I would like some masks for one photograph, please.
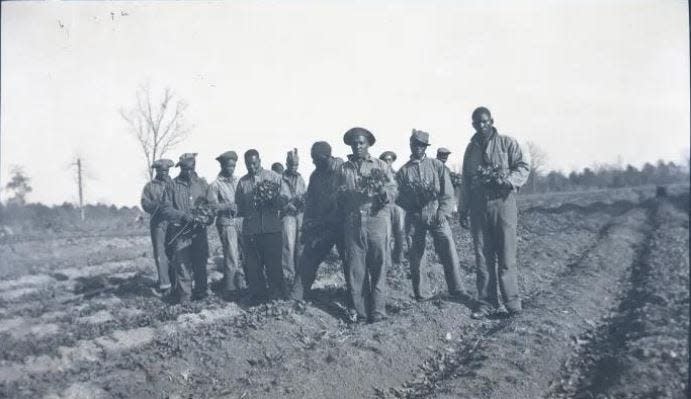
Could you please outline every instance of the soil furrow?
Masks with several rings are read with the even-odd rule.
[[[533,299],[533,304],[518,318],[505,323],[492,335],[485,336],[481,346],[469,358],[457,358],[455,362],[459,367],[430,393],[421,396],[445,398],[458,397],[473,397],[534,398],[542,395],[547,389],[548,377],[559,370],[560,360],[569,353],[565,350],[573,340],[574,332],[581,332],[603,309],[603,304],[612,301],[612,294],[616,292],[618,281],[634,261],[637,247],[645,237],[644,231],[648,219],[644,209],[634,209],[616,219],[596,246],[567,275],[552,282],[551,287]],[[539,379],[525,377],[538,375],[543,377]],[[463,348],[455,353],[465,353]],[[419,397],[412,393],[407,397]],[[611,258],[616,253],[616,259]]]
[[[651,228],[632,268],[625,293],[613,315],[605,319],[598,328],[585,333],[577,339],[581,345],[575,357],[567,360],[562,368],[561,377],[547,396],[558,398],[623,397],[636,396],[640,397],[683,398],[687,393],[686,381],[688,350],[686,335],[689,326],[688,317],[688,214],[675,210],[670,202],[661,201],[652,209]]]

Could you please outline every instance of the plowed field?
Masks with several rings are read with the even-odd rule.
[[[340,265],[334,256],[320,270],[315,298],[308,302],[278,301],[251,307],[240,298],[225,300],[216,294],[187,306],[168,306],[151,290],[156,277],[147,236],[88,237],[3,243],[0,253],[0,398],[323,398],[685,398],[687,393],[689,310],[689,195],[687,187],[664,198],[655,198],[653,190],[521,198],[519,225],[519,272],[525,312],[513,319],[472,320],[470,304],[446,299],[443,271],[430,250],[430,274],[438,299],[420,304],[414,300],[406,264],[389,271],[388,321],[356,326],[348,322]],[[470,235],[453,222],[466,288],[474,294],[474,263]],[[208,264],[213,282],[221,278],[214,256]],[[208,232],[218,255],[214,229]]]

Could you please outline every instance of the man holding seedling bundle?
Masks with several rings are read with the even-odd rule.
[[[162,208],[166,184],[170,183],[169,169],[174,165],[173,161],[166,159],[160,159],[153,162],[151,167],[156,170],[156,174],[153,180],[147,183],[144,188],[141,197],[141,203],[143,210],[150,215],[150,230],[153,248],[153,254],[158,274],[158,288],[163,295],[170,294],[172,283],[173,270],[169,268],[169,261],[166,249],[165,236],[168,224],[163,215]]]
[[[206,227],[214,222],[214,211],[208,206],[206,198],[208,186],[205,180],[197,176],[194,171],[195,165],[195,154],[183,154],[176,166],[180,167],[180,174],[166,186],[163,207],[163,215],[169,222],[168,232],[169,242],[173,250],[173,266],[175,271],[174,292],[179,303],[187,303],[194,296],[199,299],[207,297],[207,276],[206,265],[209,252]],[[191,286],[194,277],[194,288]]]
[[[238,207],[238,215],[243,218],[242,234],[245,259],[245,271],[252,301],[256,302],[268,299],[276,299],[285,297],[286,291],[281,262],[282,236],[282,225],[279,212],[290,197],[290,190],[279,174],[262,168],[258,150],[250,149],[243,154],[248,173],[240,179],[237,187],[235,201]]]
[[[291,195],[287,198],[287,202],[282,211],[282,229],[283,235],[282,264],[284,276],[288,282],[293,282],[296,272],[296,266],[298,263],[300,255],[300,233],[303,221],[304,204],[306,188],[304,180],[298,171],[299,159],[296,148],[287,153],[286,165],[287,169],[283,172],[282,177],[289,189]]]
[[[460,276],[459,260],[448,219],[452,216],[454,201],[454,192],[449,171],[440,160],[427,157],[425,153],[429,143],[429,133],[413,129],[410,139],[411,158],[398,172],[396,176],[399,188],[398,204],[406,211],[406,225],[411,227],[412,245],[408,252],[415,298],[420,301],[428,300],[432,297],[425,268],[426,260],[425,251],[427,232],[432,234],[434,245],[444,269],[449,295],[456,298],[465,298],[465,293]]]
[[[528,154],[523,152],[517,141],[511,137],[499,134],[494,126],[490,111],[484,107],[479,107],[472,113],[472,123],[476,132],[471,139],[466,149],[463,160],[460,223],[465,228],[470,228],[473,237],[477,271],[478,305],[472,316],[476,318],[486,317],[499,309],[497,290],[498,284],[504,304],[510,316],[520,313],[522,309],[517,280],[516,259],[517,235],[517,208],[515,194],[528,178],[530,171]]]
[[[391,215],[389,204],[395,201],[397,193],[397,185],[388,165],[384,162],[370,155],[369,148],[375,141],[374,135],[366,129],[358,127],[346,131],[343,141],[352,148],[352,154],[338,171],[339,197],[339,206],[343,212],[345,252],[352,302],[356,313],[355,320],[374,322],[382,320],[386,317],[385,305],[386,295],[386,270],[391,261],[390,251]]]

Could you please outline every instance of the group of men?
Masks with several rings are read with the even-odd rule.
[[[220,171],[215,181],[209,184],[195,173],[195,154],[183,154],[176,166],[180,168],[179,176],[171,179],[167,174],[174,162],[167,160],[155,161],[156,177],[144,187],[141,206],[151,215],[151,234],[161,290],[180,303],[207,295],[206,265],[209,254],[206,228],[215,221],[223,252],[223,291],[236,292],[247,286],[252,301],[287,298],[298,300],[308,298],[320,265],[335,246],[342,261],[352,320],[362,322],[376,322],[386,318],[386,270],[393,263],[401,263],[405,254],[409,263],[414,296],[420,302],[432,298],[426,268],[426,237],[430,234],[444,271],[449,297],[463,299],[467,297],[461,278],[459,258],[449,222],[457,203],[450,171],[445,165],[450,151],[440,148],[436,159],[425,156],[431,140],[427,132],[413,129],[409,140],[411,157],[396,173],[392,166],[397,157],[392,151],[386,151],[378,158],[369,155],[376,138],[369,130],[357,126],[346,132],[342,141],[352,149],[347,161],[333,156],[331,146],[323,141],[313,143],[310,154],[315,167],[307,186],[298,171],[299,160],[296,148],[288,153],[285,170],[262,168],[259,153],[253,149],[244,152],[244,162],[248,173],[238,180],[233,174],[239,157],[231,150],[218,156]],[[500,300],[510,316],[521,312],[516,270],[516,193],[529,175],[529,160],[515,139],[498,133],[489,110],[479,106],[471,116],[475,131],[464,153],[458,211],[461,226],[470,230],[474,241],[478,292],[473,318],[487,317],[501,308]],[[271,201],[257,200],[263,196],[275,199]]]

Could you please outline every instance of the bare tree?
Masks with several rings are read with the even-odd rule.
[[[536,187],[535,187],[537,179],[543,172],[547,162],[548,157],[545,151],[534,142],[528,141],[526,144],[527,148],[530,158],[530,169],[531,191],[535,193]]]
[[[185,112],[188,104],[176,96],[170,88],[165,89],[159,101],[152,99],[150,86],[146,84],[139,87],[136,94],[136,103],[131,109],[119,109],[120,115],[127,123],[131,133],[138,141],[145,156],[147,176],[152,180],[153,172],[150,166],[154,160],[161,158],[170,150],[185,139],[189,134],[192,127],[185,122]]]

